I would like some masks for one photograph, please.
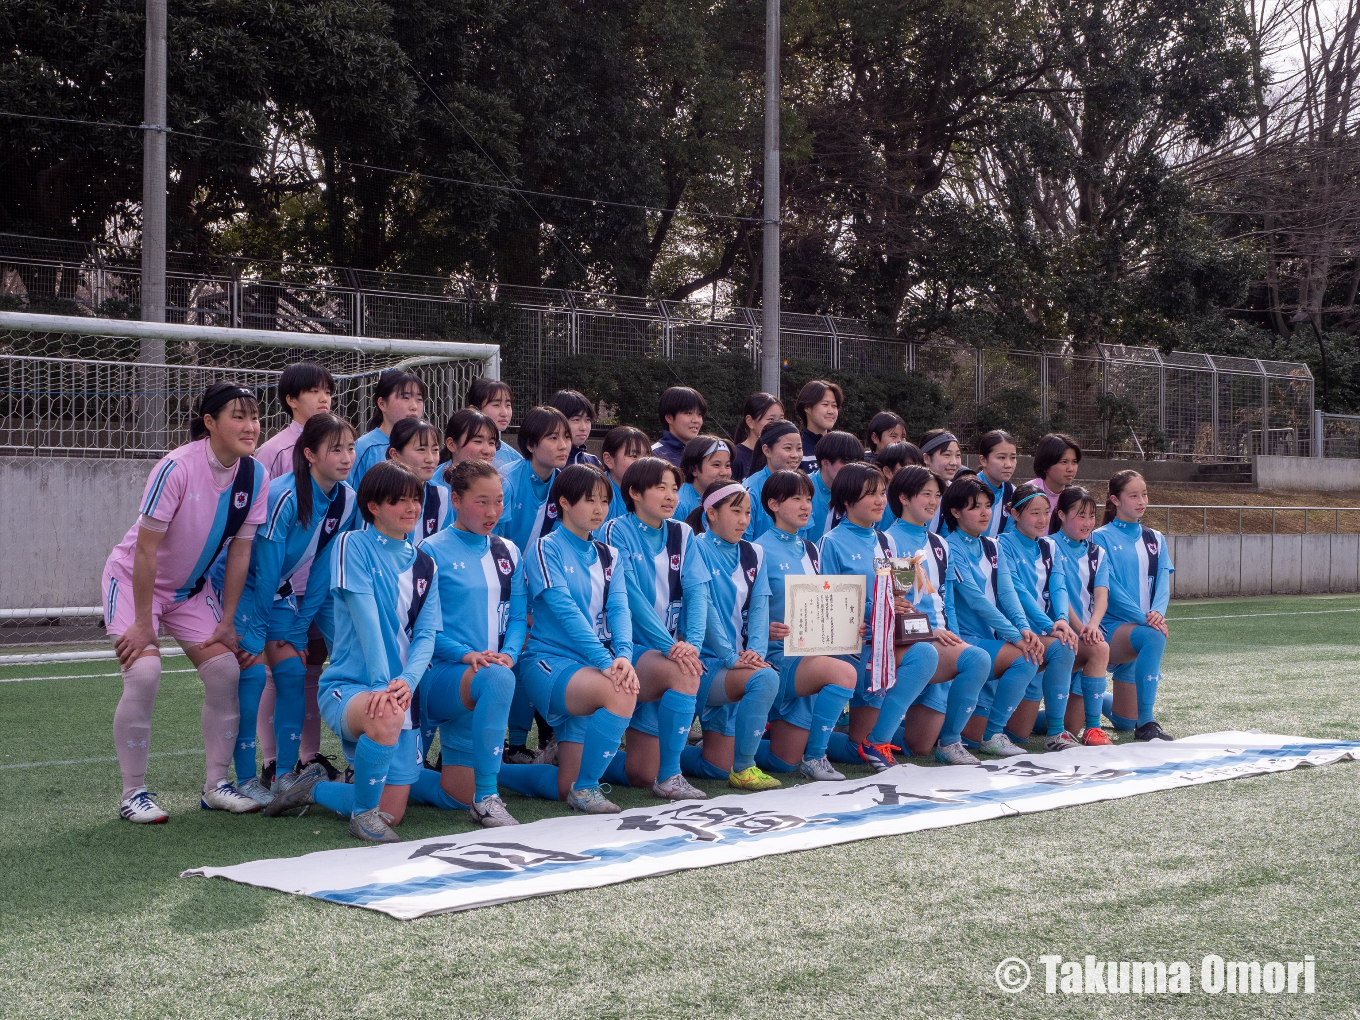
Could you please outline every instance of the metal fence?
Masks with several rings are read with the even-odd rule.
[[[1151,526],[1159,526],[1164,534],[1360,534],[1360,507],[1276,506],[1241,505],[1182,505],[1149,505],[1143,522]]]
[[[1319,456],[1338,458],[1360,458],[1360,416],[1328,414],[1319,412],[1317,416],[1318,421],[1316,429],[1319,439]]]
[[[1312,376],[1306,365],[1111,345],[1048,344],[1043,351],[986,350],[947,342],[909,343],[876,334],[865,323],[830,316],[784,313],[781,317],[781,357],[854,374],[913,372],[938,384],[949,399],[948,426],[967,440],[985,420],[1022,413],[1037,429],[1068,431],[1090,453],[1235,461],[1256,454],[1314,455],[1316,448]],[[437,338],[493,342],[502,346],[503,376],[512,386],[520,409],[544,401],[557,387],[559,370],[566,357],[585,354],[605,361],[632,357],[706,359],[737,352],[757,363],[761,352],[760,314],[756,310],[710,302],[685,302],[328,268],[203,259],[171,253],[167,275],[167,316],[174,323],[410,339]],[[136,251],[0,234],[0,300],[13,307],[119,316],[133,314],[139,303],[140,276]]]

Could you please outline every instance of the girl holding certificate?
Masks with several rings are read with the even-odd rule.
[[[991,658],[984,650],[970,644],[948,628],[955,622],[954,585],[950,578],[947,542],[928,528],[937,515],[945,485],[941,478],[923,466],[906,466],[896,473],[888,489],[888,504],[896,519],[888,534],[903,556],[920,556],[917,569],[921,572],[911,605],[927,616],[933,631],[938,663],[933,677],[906,713],[901,746],[916,755],[926,755],[939,748],[939,738],[947,718],[967,720],[991,671]]]
[[[895,683],[881,690],[873,691],[870,672],[872,644],[866,645],[859,656],[845,659],[858,669],[856,688],[850,702],[849,734],[833,734],[828,751],[833,760],[866,763],[879,772],[896,765],[892,752],[901,748],[891,742],[908,709],[936,673],[939,658],[932,642],[923,641],[896,649]],[[872,465],[859,463],[843,466],[831,486],[831,508],[845,519],[822,539],[820,550],[822,575],[862,574],[866,580],[865,620],[871,619],[876,560],[900,555],[891,537],[875,529],[887,506],[882,474]],[[874,634],[873,642],[893,640],[890,634]],[[897,611],[907,612],[907,602],[898,598]]]
[[[768,773],[795,773],[810,780],[841,780],[845,776],[833,768],[825,755],[831,734],[855,688],[858,672],[853,664],[832,656],[784,657],[782,641],[791,631],[785,620],[785,577],[818,574],[819,553],[815,544],[800,535],[811,516],[814,488],[810,477],[797,470],[783,470],[772,473],[761,490],[761,498],[774,524],[755,543],[764,549],[771,594],[769,617],[770,648],[765,656],[780,676],[779,692],[770,715],[770,742],[762,742],[757,761]]]

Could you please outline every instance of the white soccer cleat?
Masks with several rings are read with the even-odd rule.
[[[127,796],[120,804],[119,817],[135,824],[159,824],[168,822],[169,814],[155,802],[151,793],[145,788],[139,788]]]
[[[662,781],[655,781],[652,787],[653,796],[667,800],[676,801],[694,799],[707,799],[707,793],[691,784],[680,772]]]
[[[831,765],[827,757],[823,756],[815,759],[803,758],[797,767],[797,774],[812,781],[839,781],[844,780],[845,776]]]
[[[558,741],[554,738],[550,738],[542,748],[535,753],[533,763],[537,764],[558,765]]]
[[[501,797],[497,795],[493,795],[473,804],[469,811],[470,819],[480,826],[488,828],[513,826],[521,824],[511,814]]]
[[[986,753],[1003,757],[1011,757],[1024,755],[1029,753],[1026,749],[1013,742],[1002,730],[980,744],[980,750]]]
[[[1045,737],[1044,746],[1047,751],[1053,752],[1082,747],[1082,742],[1069,732],[1065,730],[1059,734]]]
[[[238,793],[253,800],[262,807],[270,803],[274,795],[257,777],[251,777],[236,788]]]
[[[934,753],[935,760],[948,765],[962,765],[979,764],[978,759],[971,754],[963,745],[962,740],[949,745],[937,744]]]
[[[264,805],[237,791],[229,780],[223,780],[216,787],[202,794],[200,805],[203,810],[218,810],[236,814],[244,814],[260,811]]]

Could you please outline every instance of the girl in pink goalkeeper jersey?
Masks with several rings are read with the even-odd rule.
[[[227,777],[239,720],[237,642],[233,620],[249,567],[251,538],[266,516],[269,476],[252,457],[259,434],[258,402],[251,390],[234,383],[216,383],[203,392],[190,430],[192,441],[163,457],[149,475],[138,519],[107,559],[103,576],[104,618],[122,667],[124,690],[114,717],[114,735],[123,781],[120,816],[134,823],[159,823],[169,819],[145,787],[153,705],[160,681],[161,665],[157,636],[161,627],[180,643],[201,676],[206,691],[201,720],[208,766],[201,807],[238,813],[259,810],[259,804],[237,792]],[[220,605],[206,579],[213,561],[229,542],[223,594]]]

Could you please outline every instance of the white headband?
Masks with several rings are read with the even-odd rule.
[[[703,499],[703,510],[705,511],[730,496],[736,494],[746,494],[746,490],[738,483],[730,482]]]
[[[715,439],[703,454],[700,461],[705,460],[720,450],[725,449],[727,445],[721,440]]]

